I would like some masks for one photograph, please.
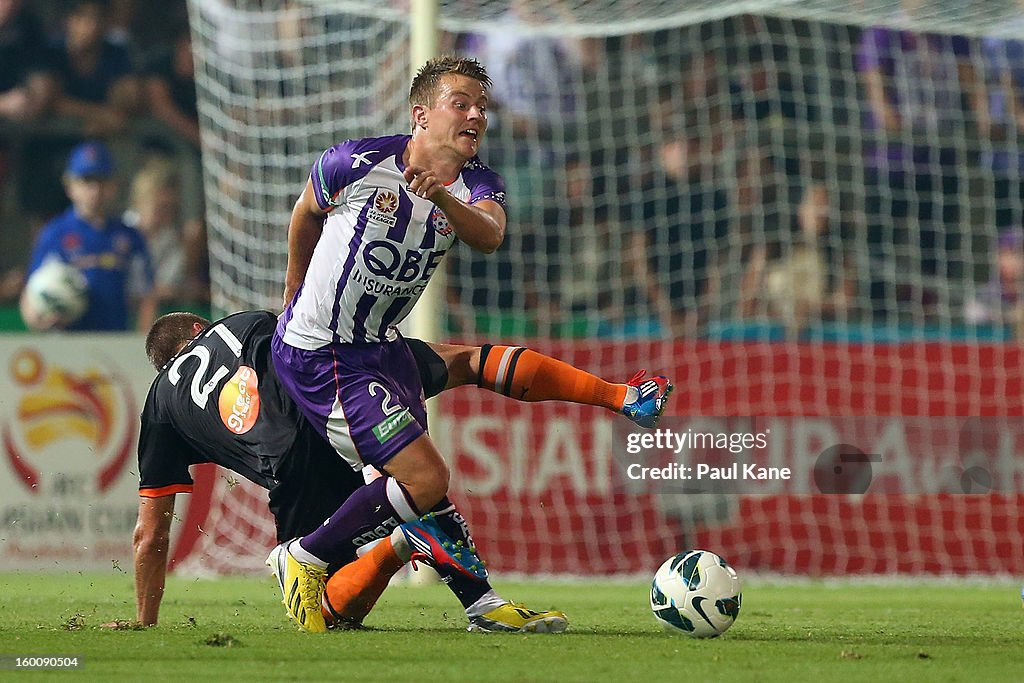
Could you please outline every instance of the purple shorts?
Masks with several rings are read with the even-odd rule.
[[[314,427],[356,471],[370,464],[379,469],[406,446],[426,432],[427,420],[419,371],[412,353],[403,339],[380,343],[331,344],[318,350],[298,349],[287,344],[275,333],[272,342],[272,356],[276,372],[282,385]]]

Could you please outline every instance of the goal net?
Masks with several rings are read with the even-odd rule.
[[[684,547],[709,546],[739,568],[800,574],[891,573],[1019,573],[1024,571],[1024,475],[1012,455],[1023,389],[1016,335],[1024,319],[1024,187],[1020,179],[1024,149],[1024,6],[1010,0],[856,0],[637,2],[442,2],[440,47],[481,57],[494,80],[489,128],[481,155],[508,183],[508,236],[496,255],[480,255],[461,245],[448,255],[444,309],[448,340],[528,345],[618,382],[643,366],[675,380],[669,425],[683,427],[687,417],[780,416],[799,420],[876,416],[893,418],[878,433],[848,437],[886,473],[913,472],[898,491],[828,494],[806,483],[712,495],[679,493],[629,480],[614,414],[577,406],[520,403],[467,387],[440,398],[442,420],[432,430],[453,467],[452,498],[464,509],[485,558],[497,572],[576,574],[646,573]],[[289,212],[314,160],[324,148],[346,139],[408,131],[409,29],[406,4],[350,1],[190,0],[200,110],[214,301],[218,309],[280,308]],[[981,475],[943,435],[958,433],[957,415],[1000,418],[1001,457]],[[212,497],[213,519],[235,523],[218,505],[260,508],[266,499],[243,483]],[[923,449],[943,449],[968,483],[958,488],[921,463]],[[223,530],[203,534],[192,550],[213,558]],[[801,467],[797,454],[779,446],[779,463]],[[253,558],[268,550],[254,532]]]

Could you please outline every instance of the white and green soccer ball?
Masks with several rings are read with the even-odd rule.
[[[711,638],[719,636],[731,627],[739,613],[742,600],[740,581],[734,569],[722,558],[716,554],[705,550],[690,550],[676,555],[665,561],[657,571],[651,584],[650,603],[655,617],[667,630],[699,638]]]
[[[63,328],[77,321],[85,312],[89,304],[88,283],[83,273],[73,266],[56,259],[49,259],[30,275],[26,283],[22,304],[24,316],[29,327],[34,329]]]

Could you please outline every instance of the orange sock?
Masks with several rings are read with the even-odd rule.
[[[338,621],[359,624],[365,618],[387,586],[391,578],[405,563],[396,555],[390,538],[385,538],[364,555],[341,568],[331,576],[327,583],[322,607],[325,619],[329,624]]]
[[[627,385],[610,383],[564,362],[522,347],[484,345],[481,350],[480,371],[477,383],[479,387],[488,389],[520,401],[531,402],[550,400],[559,400],[604,407],[617,412],[622,409],[626,397]]]

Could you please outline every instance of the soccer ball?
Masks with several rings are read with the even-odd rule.
[[[690,550],[671,557],[659,568],[651,584],[650,603],[655,617],[667,630],[677,633],[681,632],[696,638],[710,638],[719,636],[731,627],[738,615],[742,600],[740,579],[725,560],[714,553],[703,550]]]
[[[28,277],[22,299],[22,311],[26,324],[33,329],[63,328],[77,321],[85,312],[88,306],[88,283],[83,273],[76,268],[57,259],[52,259],[45,262]]]

